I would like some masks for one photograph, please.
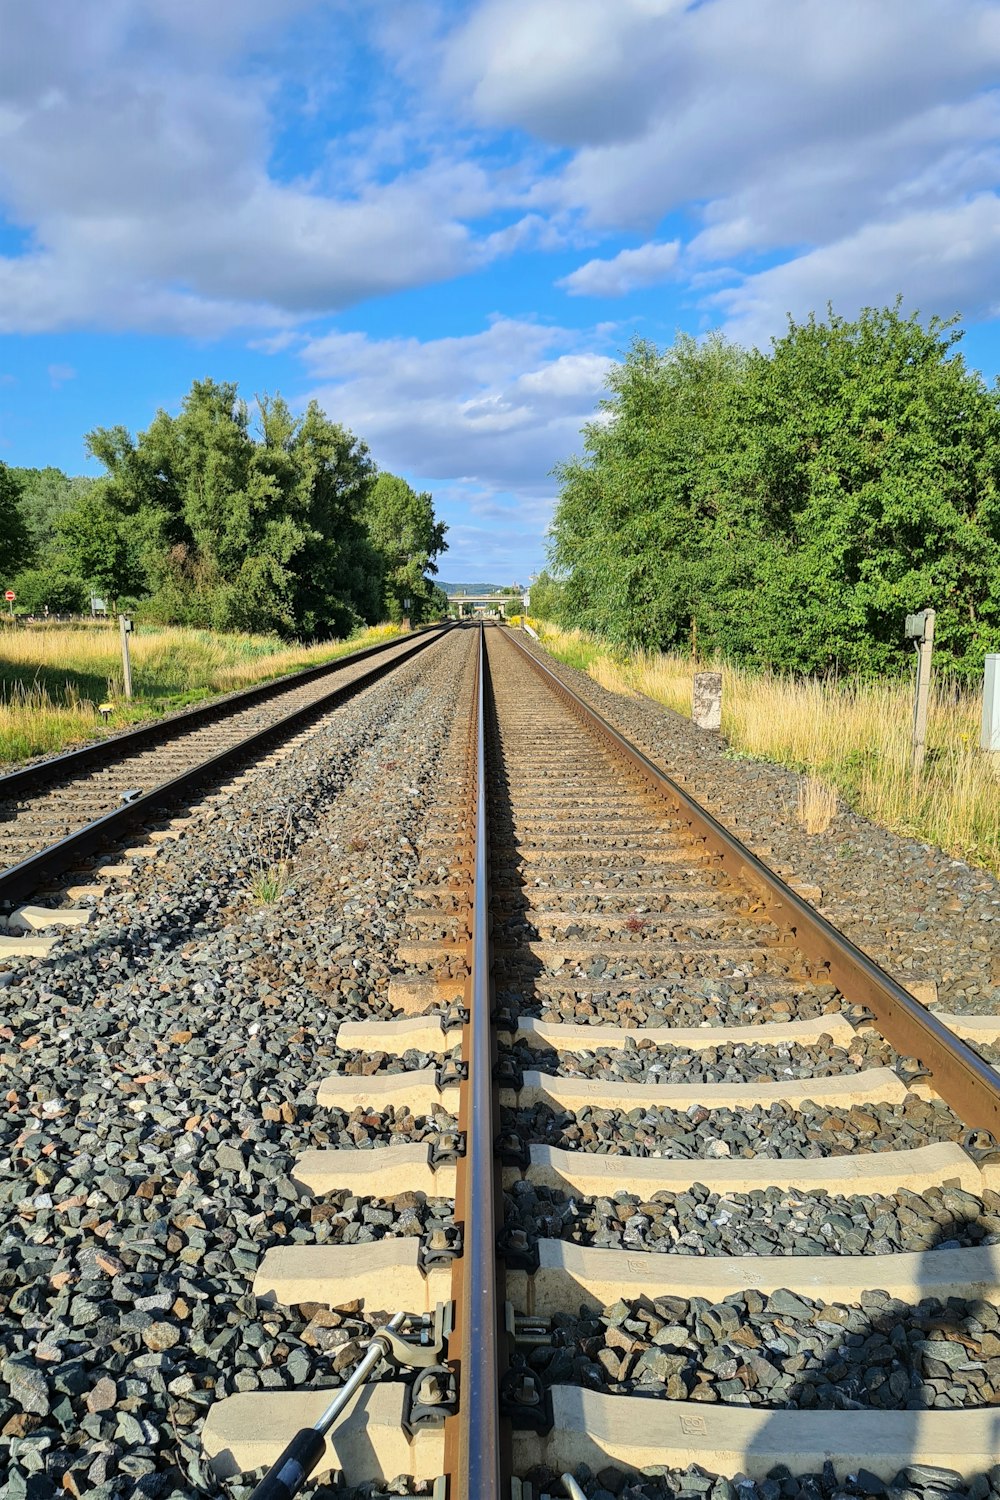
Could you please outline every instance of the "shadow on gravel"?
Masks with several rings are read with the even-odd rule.
[[[798,1379],[780,1398],[790,1410],[773,1412],[749,1446],[749,1453],[773,1460],[766,1479],[755,1488],[767,1500],[831,1500],[838,1496],[886,1496],[893,1500],[981,1500],[1000,1493],[1000,1462],[966,1478],[956,1469],[925,1464],[919,1460],[933,1444],[926,1417],[932,1412],[947,1422],[947,1414],[982,1409],[986,1417],[983,1454],[1000,1456],[1000,1308],[979,1298],[924,1296],[914,1305],[874,1289],[862,1295],[858,1309],[830,1304],[813,1320],[827,1332],[839,1323],[843,1329],[835,1348],[813,1364],[803,1352],[803,1326],[797,1317],[773,1320],[778,1339],[769,1352],[780,1354],[796,1340],[800,1349],[783,1362],[799,1362]],[[853,1460],[835,1468],[828,1460],[809,1480],[802,1480],[804,1450],[815,1453],[824,1447],[822,1426],[796,1427],[810,1413],[850,1412]],[[922,1253],[921,1269],[930,1277],[934,1257],[961,1248],[952,1227],[941,1227],[935,1247]],[[754,1490],[737,1485],[738,1500],[751,1500]],[[785,1292],[784,1304],[793,1316],[795,1298]],[[880,1270],[874,1261],[870,1280],[877,1286]],[[953,1463],[965,1456],[956,1449]]]

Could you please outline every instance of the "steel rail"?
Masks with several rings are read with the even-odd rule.
[[[390,651],[411,637],[401,636],[363,648],[322,664],[289,674],[162,717],[154,721],[0,775],[0,802],[61,782],[89,767],[102,766],[133,752],[171,741],[190,728],[204,726],[315,680],[370,657]],[[414,637],[445,630],[449,626],[431,625],[412,633]]]
[[[664,769],[651,760],[510,633],[506,638],[521,652],[536,672],[561,696],[587,728],[598,735],[645,776],[652,786],[674,804],[678,817],[687,824],[692,838],[706,846],[732,878],[750,886],[764,903],[773,922],[790,929],[803,956],[832,982],[848,1000],[869,1007],[878,1028],[902,1056],[914,1056],[929,1070],[935,1089],[967,1126],[989,1131],[1000,1141],[1000,1075],[835,926],[797,895],[779,876],[675,782]]]
[[[456,1220],[463,1228],[463,1252],[456,1265],[455,1330],[449,1348],[458,1352],[459,1412],[447,1426],[445,1466],[449,1481],[449,1500],[502,1500],[500,1389],[501,1314],[497,1260],[498,1184],[494,1147],[496,1110],[490,950],[485,735],[488,667],[484,643],[484,628],[480,624],[475,702],[476,726],[476,780],[473,907],[470,952],[470,973],[466,988],[468,1016],[463,1035],[463,1054],[469,1068],[458,1125],[465,1133],[465,1155],[460,1159],[456,1194]]]
[[[111,810],[73,833],[0,873],[0,905],[14,904],[77,865],[80,860],[105,847],[136,824],[175,805],[191,788],[220,776],[249,755],[256,753],[351,697],[434,643],[443,632],[423,632],[412,646],[387,662],[381,660],[351,682],[336,686],[316,700],[297,709],[118,808]],[[368,648],[352,657],[354,662],[372,653]]]

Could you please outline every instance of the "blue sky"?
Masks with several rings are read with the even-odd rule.
[[[845,315],[903,294],[907,308],[964,317],[967,355],[991,380],[1000,368],[995,319],[1000,303],[1000,0],[349,0],[0,0],[0,460],[89,472],[82,435],[94,425],[146,426],[159,406],[175,410],[194,377],[238,380],[243,395],[280,391],[298,408],[312,396],[368,442],[378,463],[431,490],[450,531],[444,578],[522,579],[544,563],[544,535],[555,495],[551,466],[574,451],[614,358],[637,332],[661,342],[718,327],[743,342],[764,345],[793,316],[832,304]]]

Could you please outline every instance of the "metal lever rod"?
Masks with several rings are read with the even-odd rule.
[[[315,1469],[325,1450],[325,1438],[356,1392],[376,1365],[391,1350],[390,1342],[380,1330],[369,1340],[363,1357],[313,1426],[299,1430],[253,1491],[250,1500],[292,1500]],[[385,1330],[397,1331],[407,1318],[405,1312],[397,1312],[388,1323]]]

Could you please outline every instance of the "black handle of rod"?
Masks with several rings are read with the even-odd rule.
[[[303,1428],[298,1431],[252,1493],[250,1500],[293,1500],[318,1463],[325,1449],[325,1437],[314,1428]]]

